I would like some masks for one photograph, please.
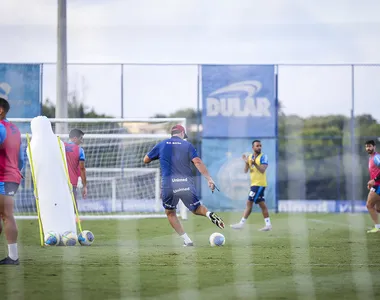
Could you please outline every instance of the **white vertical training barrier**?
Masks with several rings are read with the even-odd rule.
[[[62,141],[58,141],[57,136],[53,133],[50,121],[46,117],[40,116],[33,119],[31,123],[32,139],[30,143],[31,154],[33,162],[29,156],[29,149],[27,150],[29,161],[34,167],[34,172],[39,199],[39,206],[42,224],[44,233],[52,231],[62,234],[68,230],[77,234],[74,208],[65,169],[66,159],[64,144]],[[62,153],[60,147],[59,142],[61,143]]]

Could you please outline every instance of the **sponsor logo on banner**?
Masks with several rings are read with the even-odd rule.
[[[240,138],[245,137],[272,137],[276,136],[276,118],[277,118],[275,97],[274,74],[274,66],[226,66],[224,65],[214,66],[207,65],[202,67],[202,92],[203,110],[202,114],[203,120],[203,137],[236,137]]]
[[[267,97],[256,97],[258,92],[262,89],[262,83],[258,81],[244,81],[242,82],[235,83],[219,89],[211,93],[206,100],[206,114],[208,117],[212,117],[220,115],[228,117],[232,116],[240,118],[251,117],[271,117],[271,113],[270,109],[271,103]]]

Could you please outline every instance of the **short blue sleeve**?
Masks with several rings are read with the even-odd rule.
[[[261,156],[260,160],[260,164],[263,165],[268,165],[268,159],[267,154],[266,156],[265,154]]]
[[[81,161],[85,161],[85,154],[83,148],[80,147],[79,150],[79,160]]]
[[[7,135],[5,126],[4,125],[0,123],[0,144],[2,144],[5,140]]]
[[[195,158],[199,157],[197,151],[191,143],[189,146],[189,157],[191,160]]]
[[[153,148],[147,155],[151,160],[155,160],[159,158],[160,148],[160,143],[153,147]]]
[[[23,169],[24,165],[24,159],[25,159],[23,147],[22,146],[20,147],[19,158],[18,167],[20,171]]]

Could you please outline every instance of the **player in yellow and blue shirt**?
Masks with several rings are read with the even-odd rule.
[[[230,225],[234,229],[242,229],[247,219],[251,213],[252,209],[254,203],[259,205],[262,211],[265,223],[265,227],[259,230],[264,231],[268,231],[272,229],[268,211],[265,201],[264,193],[267,186],[266,170],[268,166],[268,157],[261,152],[262,146],[261,141],[255,139],[252,143],[252,147],[253,153],[247,156],[244,153],[242,157],[245,162],[244,173],[250,172],[250,176],[251,186],[250,191],[248,197],[247,205],[242,218],[240,222],[236,224]]]

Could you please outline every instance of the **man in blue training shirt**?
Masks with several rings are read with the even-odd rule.
[[[191,168],[191,163],[193,163],[202,175],[207,179],[209,188],[214,192],[215,184],[202,160],[199,157],[196,150],[192,144],[184,140],[187,136],[184,127],[180,125],[176,125],[171,130],[172,137],[157,144],[144,158],[144,163],[149,164],[151,161],[159,159],[162,173],[162,183],[161,192],[163,204],[168,219],[171,225],[174,229],[184,240],[184,246],[193,246],[193,242],[185,232],[176,214],[176,208],[180,198],[190,211],[196,215],[206,216],[219,228],[224,229],[224,222],[218,215],[213,212],[209,212],[207,208],[201,204],[196,193],[195,183]]]

